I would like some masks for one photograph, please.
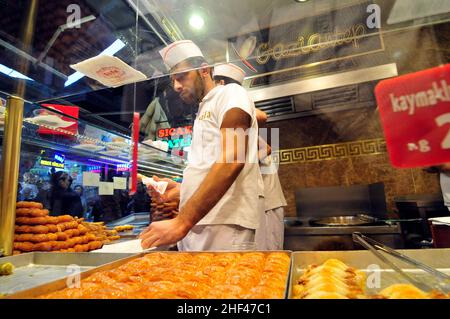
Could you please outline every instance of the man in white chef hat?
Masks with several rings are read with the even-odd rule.
[[[179,214],[175,219],[152,223],[140,236],[143,248],[173,244],[177,242],[179,250],[187,251],[255,249],[255,232],[259,221],[257,207],[258,197],[257,180],[259,172],[257,150],[258,131],[254,104],[242,87],[238,85],[216,86],[212,76],[213,68],[206,63],[201,51],[192,41],[182,40],[171,44],[159,52],[170,71],[173,87],[183,100],[188,103],[199,102],[199,110],[194,124],[191,148],[188,157],[188,164],[184,171],[182,185],[171,181],[162,199],[171,200],[180,196]],[[239,134],[247,130],[248,134]]]
[[[266,152],[259,152],[259,157],[262,175],[262,179],[263,185],[259,184],[259,193],[260,197],[259,204],[260,223],[256,231],[255,239],[258,250],[282,250],[284,241],[284,208],[287,204],[282,190],[277,171],[270,155],[270,151]],[[214,71],[214,79],[217,84],[225,85],[232,84],[242,85],[246,74],[244,70],[232,63],[228,63],[215,66]],[[257,114],[258,125],[264,125],[267,119],[267,114],[256,108]],[[260,139],[260,151],[266,144]]]

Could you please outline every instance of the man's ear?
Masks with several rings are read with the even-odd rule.
[[[201,64],[200,69],[201,70],[199,70],[202,77],[204,78],[210,75],[212,70],[211,71],[211,67],[205,62]]]

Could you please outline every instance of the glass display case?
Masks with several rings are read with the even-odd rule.
[[[193,125],[198,109],[197,103],[187,104],[171,86],[170,71],[163,62],[159,50],[178,40],[189,39],[196,43],[211,66],[232,62],[247,73],[243,85],[259,109],[268,113],[267,129],[279,134],[273,152],[287,203],[284,214],[299,225],[307,223],[295,206],[303,189],[331,187],[347,188],[356,185],[384,184],[381,199],[386,208],[381,218],[398,217],[397,197],[409,195],[441,194],[438,174],[427,172],[418,167],[401,169],[392,165],[374,90],[380,81],[440,66],[449,62],[449,4],[441,0],[411,2],[404,0],[321,0],[299,1],[290,0],[208,1],[145,0],[3,1],[0,25],[0,123],[2,140],[0,225],[14,225],[8,214],[23,194],[24,179],[38,176],[43,184],[52,172],[64,170],[69,172],[75,185],[83,185],[83,172],[97,174],[101,183],[123,183],[116,177],[129,179],[134,169],[148,176],[155,175],[172,178],[181,178],[189,153]],[[138,77],[113,86],[75,70],[76,65],[106,56],[119,59]],[[99,186],[87,186],[86,192],[98,197]],[[132,135],[137,123],[132,121],[139,114],[139,134]],[[7,231],[0,230],[0,242],[4,242]],[[449,213],[445,206],[437,214]],[[32,186],[25,193],[37,193]],[[134,147],[138,157],[133,161]],[[129,191],[128,183],[122,191]],[[355,212],[340,212],[345,215]]]

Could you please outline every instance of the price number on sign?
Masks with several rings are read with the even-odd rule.
[[[450,124],[450,113],[446,113],[448,114],[444,114],[436,118],[436,122],[439,127],[441,127],[447,124]],[[441,145],[442,149],[450,149],[450,128],[446,136],[442,142]]]

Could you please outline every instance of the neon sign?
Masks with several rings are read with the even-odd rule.
[[[117,167],[116,171],[119,172],[125,172],[129,171],[130,167],[130,164],[118,164]]]
[[[159,129],[157,133],[158,139],[163,140],[168,142],[169,150],[174,149],[183,149],[191,145],[192,135],[192,131],[193,125],[179,127],[175,128],[171,128]]]
[[[65,165],[65,156],[66,155],[62,154],[55,153],[52,159],[41,159],[40,161],[40,165],[43,166],[52,167],[57,168],[64,169]]]
[[[187,126],[175,128],[171,128],[159,129],[158,132],[158,138],[163,139],[163,138],[167,138],[175,136],[190,135],[192,135],[192,125],[188,126]]]

